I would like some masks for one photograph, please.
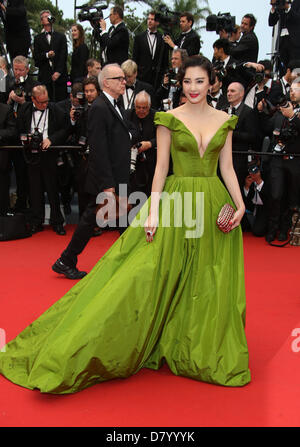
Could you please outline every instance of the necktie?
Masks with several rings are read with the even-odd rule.
[[[231,115],[235,115],[236,113],[236,109],[237,108],[233,107],[231,109]]]
[[[115,26],[111,26],[110,30],[109,31],[109,36],[110,38],[115,29]]]
[[[118,100],[114,99],[114,106],[116,109],[117,105],[117,101]]]

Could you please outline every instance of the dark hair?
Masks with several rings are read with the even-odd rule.
[[[123,9],[119,6],[114,6],[113,8],[112,6],[113,13],[118,15],[121,18],[119,19],[123,19],[124,15]]]
[[[94,85],[98,92],[99,94],[100,92],[100,86],[98,80],[95,76],[90,76],[92,77],[86,78],[82,81],[83,90],[87,85],[92,84]]]
[[[266,59],[267,60],[262,60],[258,62],[259,64],[263,65],[265,70],[269,70],[272,71],[272,64],[270,60]]]
[[[216,40],[213,45],[213,48],[221,49],[222,48],[225,54],[229,55],[230,53],[230,44],[229,40],[224,38],[219,38],[221,39]]]
[[[294,59],[295,60],[290,60],[290,61],[287,65],[287,69],[291,69],[289,70],[292,71],[296,69],[296,68],[300,68],[300,60]]]
[[[84,29],[83,28],[81,24],[74,23],[71,27],[76,27],[79,32],[79,38],[77,39],[73,39],[73,49],[78,47],[84,43],[85,39]]]
[[[192,22],[192,27],[194,23],[194,17],[191,13],[187,12],[184,12],[180,14],[180,18],[185,17],[187,18],[187,21]]]
[[[81,82],[77,82],[73,84],[71,89],[71,93],[73,97],[76,97],[76,94],[83,91],[83,84]]]
[[[257,21],[253,14],[249,14],[249,13],[245,15],[244,14],[244,18],[250,19],[250,27],[254,28],[257,22]]]
[[[86,65],[88,67],[92,67],[96,64],[94,63],[100,63],[101,66],[100,60],[92,58],[91,58],[87,60]]]
[[[210,85],[214,85],[216,77],[215,71],[211,62],[206,57],[198,55],[194,55],[196,56],[191,56],[185,59],[183,64],[182,67],[180,67],[178,75],[178,79],[181,84],[182,84],[183,79],[184,79],[187,68],[194,67],[199,67],[206,71],[208,76]]]

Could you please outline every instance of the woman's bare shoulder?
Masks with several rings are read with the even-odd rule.
[[[214,109],[213,111],[213,115],[215,118],[221,125],[225,123],[230,117],[230,115],[229,114],[225,112],[220,110]]]

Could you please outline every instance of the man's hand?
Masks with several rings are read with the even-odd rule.
[[[15,102],[17,102],[19,104],[24,104],[25,102],[25,96],[23,91],[21,97],[17,95],[16,95],[14,91],[11,91],[9,95],[9,97],[7,103],[9,104],[14,101]]]
[[[264,71],[265,67],[261,64],[252,62],[247,62],[246,64],[245,62],[245,67],[249,68],[253,68],[257,71],[255,72],[260,72]]]
[[[286,107],[280,107],[280,110],[283,116],[287,118],[291,118],[293,117],[295,112],[294,111],[293,106],[289,101],[289,106],[285,108]]]
[[[173,41],[169,35],[166,35],[164,38],[164,42],[168,44],[172,49],[173,47],[174,49],[175,45]]]
[[[256,172],[258,173],[254,173],[250,174],[252,179],[253,179],[253,180],[257,185],[261,184],[262,180],[263,182],[260,171]]]
[[[49,138],[47,138],[43,140],[42,145],[42,150],[46,150],[50,147],[52,143]]]
[[[263,112],[263,110],[266,105],[265,101],[263,98],[257,105],[257,109],[259,112]]]
[[[251,185],[254,181],[254,179],[253,179],[251,174],[250,174],[246,177],[245,181],[245,185],[244,186],[247,191],[248,191]]]
[[[102,31],[106,31],[106,23],[104,19],[100,19],[99,21],[100,27]]]
[[[52,80],[55,82],[60,76],[61,74],[59,72],[55,72],[52,76]]]
[[[51,59],[55,57],[55,52],[52,50],[51,49],[48,53],[48,58]]]
[[[2,2],[0,5],[2,10],[5,12],[6,12],[6,8]]]
[[[148,150],[152,147],[152,143],[149,141],[143,141],[142,140],[141,145],[138,149],[139,154],[140,153]]]

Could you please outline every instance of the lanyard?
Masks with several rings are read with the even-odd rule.
[[[127,106],[127,109],[131,108],[133,102],[134,94],[134,90],[132,90],[132,93],[130,97],[129,97],[128,93],[128,89],[126,89]]]
[[[41,114],[37,124],[36,123],[35,117],[35,113],[33,113],[33,118],[34,128],[39,130],[39,126],[41,122],[42,118],[44,115],[45,110],[41,111],[40,110]],[[44,121],[43,129],[42,129],[41,133],[44,134],[45,129],[46,125],[47,113],[48,109],[46,109],[46,115]]]

